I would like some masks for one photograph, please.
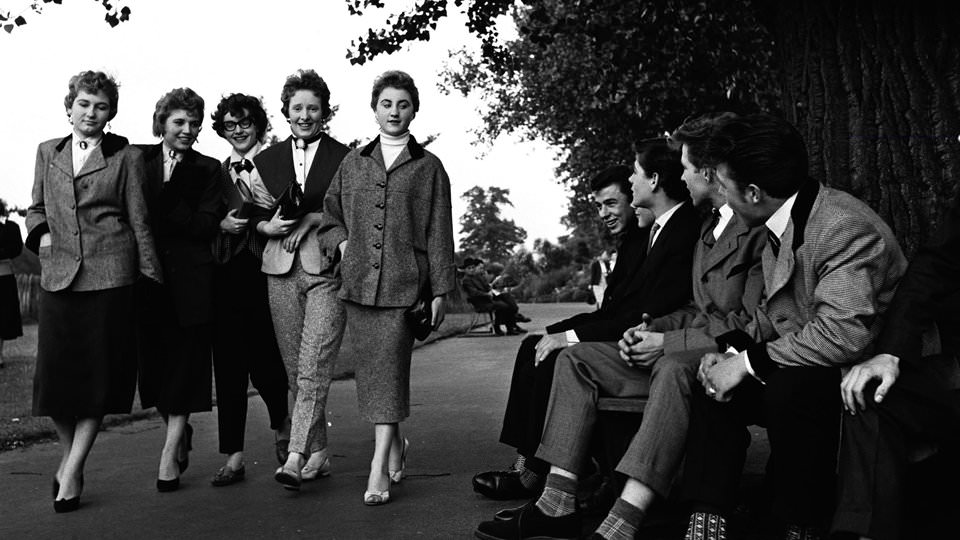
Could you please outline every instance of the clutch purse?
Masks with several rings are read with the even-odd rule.
[[[432,299],[429,295],[430,287],[424,287],[416,303],[405,311],[405,315],[407,323],[410,327],[413,334],[416,339],[422,341],[426,339],[432,331]]]
[[[278,198],[276,203],[280,211],[280,218],[286,220],[292,220],[299,219],[304,214],[303,203],[304,195],[299,185],[296,181],[292,181],[285,190]]]

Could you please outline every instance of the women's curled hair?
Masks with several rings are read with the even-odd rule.
[[[175,88],[166,94],[157,102],[153,117],[153,134],[158,137],[163,136],[163,128],[167,119],[174,110],[184,110],[189,112],[202,120],[204,112],[204,102],[203,98],[190,88]]]
[[[294,74],[288,76],[282,89],[281,96],[282,107],[281,112],[285,118],[289,118],[289,103],[291,98],[295,95],[297,91],[306,90],[312,91],[321,101],[321,116],[323,120],[327,120],[331,112],[330,103],[330,91],[324,80],[312,69],[304,70],[300,69]]]
[[[395,88],[407,91],[410,95],[414,111],[418,113],[420,104],[419,93],[412,77],[405,72],[397,70],[392,70],[383,73],[375,79],[372,90],[371,101],[371,108],[376,111],[377,102],[382,91],[386,88]]]
[[[101,91],[110,100],[110,111],[109,120],[111,120],[117,115],[119,94],[118,90],[119,86],[115,79],[100,71],[87,70],[71,77],[68,83],[68,93],[65,97],[64,101],[65,109],[70,110],[76,98],[81,91],[91,94],[96,94]]]
[[[221,99],[211,117],[213,121],[212,127],[219,135],[223,136],[223,122],[226,115],[230,114],[237,118],[248,116],[254,123],[259,141],[263,142],[270,127],[267,115],[260,99],[240,93],[233,93]]]

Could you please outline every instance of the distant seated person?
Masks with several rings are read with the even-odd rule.
[[[611,273],[616,262],[616,250],[606,249],[591,263],[591,269],[590,288],[594,295],[597,309],[601,309],[605,289],[607,286],[607,276]]]
[[[516,324],[516,316],[518,312],[518,307],[516,302],[509,293],[503,292],[498,294],[493,291],[487,280],[484,260],[469,257],[464,260],[463,267],[464,274],[462,282],[462,286],[467,296],[467,301],[478,310],[483,311],[492,310],[494,314],[493,330],[496,335],[503,335],[504,331],[500,329],[501,325],[505,327],[507,335],[517,335],[527,332]]]
[[[516,279],[504,272],[504,266],[496,261],[483,265],[490,283],[491,290],[494,295],[507,294],[503,299],[516,305],[515,298],[510,294],[511,290],[519,285]],[[515,316],[516,322],[531,322],[531,319],[525,316],[518,311]]]

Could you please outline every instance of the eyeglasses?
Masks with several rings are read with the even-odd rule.
[[[246,129],[250,128],[253,124],[253,120],[248,117],[242,119],[237,122],[231,121],[225,121],[222,123],[223,131],[226,132],[231,132],[235,130],[238,125],[242,129]]]

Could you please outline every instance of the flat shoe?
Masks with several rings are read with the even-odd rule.
[[[274,477],[276,481],[284,485],[284,488],[290,490],[299,491],[302,482],[299,471],[294,469],[289,469],[284,466],[282,466],[276,470]]]
[[[243,466],[237,469],[233,469],[229,466],[225,466],[220,468],[211,481],[211,485],[218,487],[228,486],[241,481],[245,479],[245,467]]]
[[[405,464],[409,446],[410,446],[408,439],[404,438],[403,441],[403,445],[401,455],[401,468],[397,471],[389,471],[389,477],[392,484],[399,484],[404,477],[405,471]]]
[[[375,506],[387,504],[390,499],[390,495],[389,490],[385,491],[364,491],[363,503],[368,506]]]
[[[304,482],[316,480],[318,478],[326,477],[330,475],[331,467],[331,462],[329,457],[325,457],[319,466],[315,467],[308,464],[304,465],[300,472],[301,480]]]

